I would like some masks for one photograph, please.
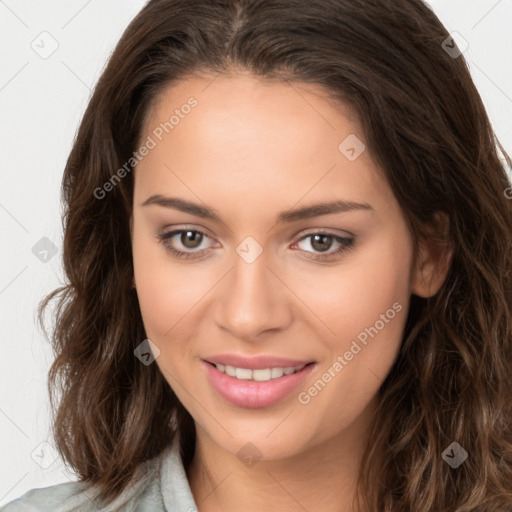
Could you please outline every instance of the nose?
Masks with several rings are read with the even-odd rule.
[[[219,295],[215,317],[218,327],[228,332],[235,338],[250,341],[260,340],[262,336],[270,331],[278,331],[286,328],[292,320],[292,306],[291,302],[293,295],[287,287],[282,276],[270,267],[267,255],[265,251],[253,261],[249,263],[236,253],[233,262],[233,267],[224,278],[218,291]]]

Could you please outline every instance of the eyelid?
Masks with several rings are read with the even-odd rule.
[[[162,234],[170,233],[176,231],[192,231],[204,234],[211,238],[215,238],[211,234],[210,230],[202,226],[196,225],[180,224],[178,225],[167,225],[162,228],[161,229]]]
[[[317,234],[324,234],[335,237],[336,236],[342,238],[355,238],[355,235],[353,233],[343,230],[339,230],[335,228],[327,228],[323,227],[321,228],[309,228],[299,231],[293,238],[298,241],[305,237],[305,236]]]

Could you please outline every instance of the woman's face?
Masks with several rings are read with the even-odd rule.
[[[397,356],[414,282],[412,241],[404,218],[388,184],[380,178],[364,144],[364,134],[355,117],[328,101],[318,88],[301,84],[266,84],[249,75],[219,76],[214,79],[188,79],[166,90],[148,116],[141,139],[140,162],[136,165],[132,229],[134,277],[147,336],[158,349],[157,366],[195,421],[214,443],[235,455],[250,441],[264,458],[275,459],[293,455],[365,424],[374,406],[376,394]],[[171,251],[185,252],[182,258]]]

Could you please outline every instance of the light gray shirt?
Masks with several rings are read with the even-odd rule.
[[[36,488],[29,491],[17,499],[0,508],[0,512],[144,512],[197,512],[197,507],[194,501],[179,451],[179,441],[177,435],[172,444],[159,456],[140,465],[130,483],[119,497],[107,507],[100,508],[93,502],[98,490],[90,489],[85,492],[85,484],[78,482],[67,482],[43,488]]]

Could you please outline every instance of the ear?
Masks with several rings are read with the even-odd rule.
[[[427,228],[427,239],[423,239],[419,241],[414,271],[411,283],[411,293],[424,298],[430,297],[436,294],[444,283],[450,267],[453,255],[453,247],[449,235],[450,230],[449,219],[447,215],[441,212],[434,213],[434,221]]]

